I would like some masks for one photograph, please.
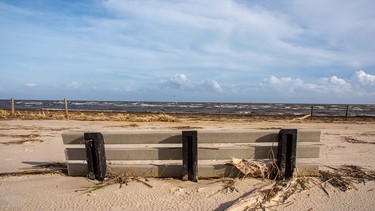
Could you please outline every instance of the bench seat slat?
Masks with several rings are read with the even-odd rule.
[[[209,148],[198,148],[198,160],[215,160],[230,159],[233,157],[244,159],[269,159],[272,155],[270,150],[273,149],[275,157],[277,154],[277,146],[240,146],[238,147]],[[182,160],[182,148],[170,148],[166,147],[154,148],[148,148],[106,148],[106,159],[109,160]],[[302,145],[297,147],[297,151],[296,158],[319,158],[319,145]],[[68,160],[86,160],[85,148],[67,148],[65,152],[66,158]]]

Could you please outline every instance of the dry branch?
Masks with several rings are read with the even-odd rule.
[[[375,144],[375,142],[370,142],[361,140],[348,136],[344,136],[343,139],[343,141],[350,143],[357,144]]]
[[[326,166],[329,168],[333,170],[333,172],[331,171],[319,171],[320,175],[319,176],[322,182],[327,183],[328,183],[334,187],[344,192],[345,192],[352,189],[356,189],[355,184],[361,183],[365,184],[366,181],[375,181],[375,171],[363,168],[358,166],[352,165],[343,165],[343,166],[337,168]]]
[[[264,179],[269,175],[270,175],[269,169],[265,163],[256,161],[233,158],[232,157],[232,161],[226,164],[229,164],[235,166],[239,171],[243,173],[245,177],[248,176],[250,176],[254,178],[260,178]]]
[[[119,188],[122,188],[123,185],[128,185],[129,182],[134,181],[142,183],[144,185],[149,188],[150,188],[154,187],[148,183],[147,184],[147,180],[143,181],[138,177],[133,177],[128,175],[132,175],[132,173],[125,172],[119,173],[114,172],[111,168],[107,167],[107,173],[106,178],[102,181],[95,184],[94,186],[82,188],[75,191],[77,192],[84,191],[85,193],[89,193],[103,188],[114,184],[119,184]]]

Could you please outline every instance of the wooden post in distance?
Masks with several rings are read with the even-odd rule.
[[[347,105],[346,110],[346,112],[345,119],[348,120],[348,117],[349,105]]]
[[[14,116],[15,114],[15,105],[14,98],[11,98],[11,116]]]
[[[67,100],[68,99],[64,98],[65,112],[65,116],[67,120],[69,120],[68,105]]]

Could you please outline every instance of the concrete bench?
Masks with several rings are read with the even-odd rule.
[[[130,176],[155,177],[181,177],[183,173],[183,162],[182,131],[170,130],[172,131],[137,131],[105,132],[101,133],[104,139],[105,149],[106,164],[112,171]],[[198,177],[205,178],[229,176],[233,171],[233,167],[225,164],[233,158],[270,161],[271,158],[276,158],[278,147],[279,130],[198,130],[198,151]],[[315,161],[319,156],[320,130],[303,129],[299,129],[297,133],[296,162],[297,175],[318,175],[318,165]],[[74,176],[88,175],[87,159],[83,132],[66,132],[62,134],[63,141],[67,146],[65,153],[69,175]]]

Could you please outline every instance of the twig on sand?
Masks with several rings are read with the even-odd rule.
[[[220,182],[224,183],[224,184],[223,188],[214,193],[214,194],[221,193],[219,192],[226,194],[230,192],[230,193],[234,192],[238,192],[238,190],[235,186],[236,180],[236,178],[226,178],[224,177],[219,180],[214,182],[214,183],[218,183]]]
[[[141,183],[149,188],[153,188],[153,186],[146,181],[142,181],[140,178],[136,177],[132,177],[128,176],[125,172],[121,174],[119,173],[115,173],[111,168],[107,168],[107,173],[106,178],[102,181],[95,184],[94,186],[82,188],[75,191],[76,192],[84,191],[86,193],[90,193],[92,192],[103,188],[114,184],[119,184],[119,189],[120,187],[121,189],[124,184],[127,186],[129,182],[134,181],[140,182]]]
[[[263,207],[263,205],[270,196],[274,195],[275,191],[277,191],[277,186],[276,182],[274,182],[269,185],[261,189],[254,191],[253,191],[248,195],[239,199],[228,208],[225,210],[230,211],[236,211],[249,210],[253,209],[254,210],[259,209]]]
[[[354,138],[350,136],[346,136],[342,137],[344,139],[342,140],[349,143],[358,144],[375,144],[375,142],[373,142],[365,141]]]

